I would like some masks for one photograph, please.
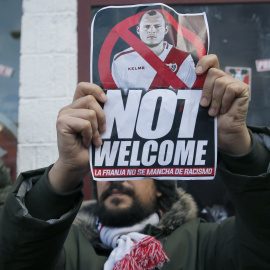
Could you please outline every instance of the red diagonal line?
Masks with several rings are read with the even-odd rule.
[[[176,75],[176,74],[172,72],[168,66],[153,52],[138,38],[130,31],[127,29],[119,33],[120,37],[134,49],[140,55],[152,66],[163,79],[167,81],[169,85],[171,85],[174,89],[183,88],[188,88]]]
[[[102,46],[100,53],[103,57],[99,57],[98,67],[101,80],[104,88],[110,88],[114,89],[117,88],[112,77],[110,67],[110,55],[112,52],[112,48],[116,42],[122,32],[123,32],[124,28],[129,28],[137,24],[140,17],[144,12],[142,12],[135,15],[124,20],[115,26],[111,31],[105,40]],[[176,30],[178,33],[182,33],[183,37],[185,38],[193,44],[197,52],[200,60],[200,58],[207,53],[206,52],[204,45],[198,36],[189,30],[179,25],[172,15],[167,12],[159,10],[164,13],[168,20]],[[136,42],[135,43],[139,41],[140,46],[144,47],[143,49],[148,55],[152,55],[151,58],[153,59],[158,58],[150,49],[139,40],[135,38]],[[197,82],[197,87],[202,87],[204,79],[198,82],[200,76],[198,76],[194,86]],[[127,29],[125,35],[128,35],[128,40],[132,37]],[[176,75],[173,80],[175,83],[175,78],[183,84],[179,78]],[[161,77],[164,72],[162,65],[158,65],[162,68]],[[167,65],[164,69],[167,70]],[[130,44],[127,40],[125,41]],[[137,46],[133,45],[134,46],[137,48]],[[134,40],[134,34],[133,37]]]

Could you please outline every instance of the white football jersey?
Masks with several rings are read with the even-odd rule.
[[[158,88],[173,88],[170,84],[159,75],[156,70],[131,47],[115,55],[112,65],[112,76],[118,88],[123,90],[134,89],[142,89],[146,90]],[[165,42],[164,50],[158,57],[167,65],[188,88],[192,87],[196,79],[195,66],[194,62],[190,54],[180,50]]]

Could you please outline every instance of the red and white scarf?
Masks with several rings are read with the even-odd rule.
[[[164,262],[169,261],[169,259],[163,250],[162,245],[158,240],[153,237],[139,233],[139,232],[143,230],[148,223],[155,226],[159,223],[159,216],[155,213],[141,222],[130,227],[116,228],[105,227],[100,224],[98,225],[101,241],[106,245],[113,248],[113,250],[110,255],[104,266],[104,270],[142,270],[160,268],[163,266]]]

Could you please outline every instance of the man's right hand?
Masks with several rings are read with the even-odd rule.
[[[59,192],[67,192],[77,187],[80,182],[89,171],[89,147],[92,142],[96,146],[100,146],[102,143],[100,136],[100,132],[104,132],[106,128],[106,122],[105,115],[99,103],[97,102],[106,102],[107,98],[103,91],[99,86],[89,83],[79,83],[75,92],[73,102],[69,105],[61,109],[58,116],[56,125],[57,129],[57,136],[59,157],[49,173],[49,181],[52,188]]]

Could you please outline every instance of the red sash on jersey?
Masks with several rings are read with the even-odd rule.
[[[176,74],[177,73],[184,60],[189,56],[189,53],[185,52],[180,50],[175,47],[172,47],[172,48],[168,54],[164,61],[165,64],[170,65],[176,66],[175,70],[171,70]],[[164,88],[168,88],[173,84],[168,82],[163,78],[163,76],[158,73],[157,73],[152,83],[149,88],[149,89]],[[182,85],[178,87],[181,88],[184,86]]]

